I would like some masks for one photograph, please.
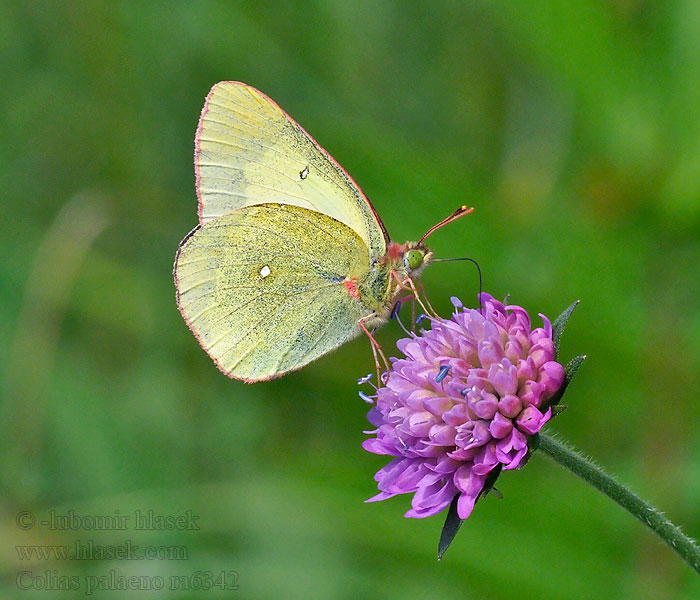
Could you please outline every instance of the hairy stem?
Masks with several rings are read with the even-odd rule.
[[[652,530],[660,537],[688,563],[696,572],[700,573],[700,549],[694,540],[682,533],[680,529],[670,521],[659,511],[645,502],[632,492],[618,482],[590,460],[557,439],[540,433],[538,449],[562,466],[568,469],[577,475],[624,508]]]

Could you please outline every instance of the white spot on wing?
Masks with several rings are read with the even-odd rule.
[[[271,272],[270,267],[266,265],[262,267],[262,268],[260,271],[260,275],[262,278],[266,278]]]
[[[309,173],[309,165],[306,165],[304,169],[300,172],[300,177],[302,180],[306,179]]]

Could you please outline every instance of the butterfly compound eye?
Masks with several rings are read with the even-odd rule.
[[[413,270],[417,269],[423,264],[424,254],[421,250],[413,249],[407,252],[405,256],[406,264],[409,270]]]

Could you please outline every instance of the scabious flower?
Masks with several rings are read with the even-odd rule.
[[[565,380],[565,369],[556,361],[551,322],[542,314],[544,327],[532,329],[528,313],[517,305],[506,306],[485,293],[480,295],[481,309],[467,309],[454,297],[455,311],[450,320],[432,319],[430,330],[399,340],[397,347],[406,357],[394,360],[385,385],[378,389],[375,403],[367,417],[377,429],[368,433],[377,436],[363,442],[363,447],[369,452],[397,457],[375,474],[380,493],[367,501],[378,501],[403,493],[414,493],[412,508],[404,516],[419,518],[433,515],[445,509],[458,494],[458,516],[463,519],[469,516],[491,473],[496,469],[516,469],[528,453],[528,441],[551,417],[549,402]]]

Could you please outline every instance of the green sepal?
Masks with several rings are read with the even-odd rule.
[[[567,387],[582,364],[587,357],[587,355],[580,355],[570,360],[565,369],[566,376],[565,381],[563,387]]]
[[[560,339],[567,322],[576,307],[581,302],[578,300],[574,302],[556,318],[552,325],[552,338],[554,343],[556,355],[558,355],[559,345]]]
[[[489,493],[495,497],[501,501],[504,497],[503,493],[498,489],[496,487],[492,487]]]
[[[457,510],[458,499],[461,494],[456,494],[450,505],[446,519],[442,529],[438,545],[438,559],[440,561],[454,539],[464,520],[459,518]],[[500,463],[490,472],[485,481],[484,486],[476,500],[475,505],[480,498],[484,497],[493,490],[494,485],[501,472],[502,466]],[[497,490],[495,494],[498,498],[503,496]]]
[[[463,522],[463,520],[459,518],[457,511],[457,505],[460,494],[456,494],[450,505],[446,519],[442,529],[438,545],[438,553],[437,557],[440,561],[452,542]]]
[[[586,355],[580,355],[570,360],[565,369],[565,379],[560,389],[552,398],[549,402],[547,406],[555,407],[561,400],[568,386],[581,365],[586,358]],[[553,417],[560,413],[562,411],[553,412]]]

